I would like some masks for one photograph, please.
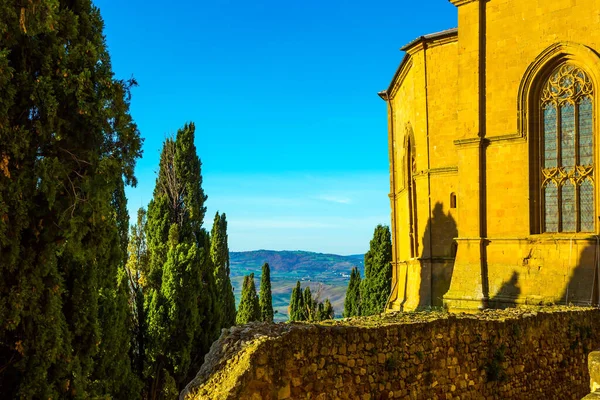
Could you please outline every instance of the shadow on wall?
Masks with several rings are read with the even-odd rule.
[[[444,214],[443,203],[437,202],[434,207],[431,217],[428,222],[425,230],[422,242],[423,246],[421,257],[422,264],[421,269],[421,283],[419,291],[419,307],[438,306],[443,306],[443,296],[449,289],[452,277],[456,252],[456,243],[454,239],[458,236],[457,226],[456,222],[450,213]],[[428,263],[431,268],[426,268]]]
[[[489,300],[489,308],[504,309],[514,307],[517,305],[516,301],[519,297],[521,290],[518,283],[519,273],[514,271],[509,281],[503,283],[497,293],[492,296]]]
[[[581,252],[578,259],[573,255],[576,259],[572,262],[577,265],[574,268],[570,267],[568,261],[565,265],[565,282],[569,282],[565,286],[560,296],[555,301],[556,304],[591,305],[598,305],[598,266],[600,262],[600,240],[587,245]]]
[[[599,295],[598,288],[599,284],[598,267],[600,260],[600,241],[586,245],[580,253],[577,249],[574,241],[568,245],[574,247],[568,251],[571,255],[565,260],[556,259],[557,263],[562,261],[562,266],[549,265],[550,261],[546,260],[546,266],[542,265],[540,268],[545,269],[545,273],[548,274],[546,287],[540,288],[540,292],[525,293],[526,296],[533,295],[527,299],[519,298],[522,292],[519,282],[519,273],[515,270],[510,279],[502,284],[499,290],[489,299],[489,308],[503,309],[514,307],[521,303],[536,305],[547,305],[552,303],[560,305],[568,305],[587,306],[599,304]],[[555,297],[552,296],[552,288],[556,288]]]

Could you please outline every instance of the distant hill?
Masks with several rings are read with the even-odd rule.
[[[303,287],[310,284],[313,294],[320,291],[320,299],[329,298],[333,305],[336,316],[340,317],[343,311],[343,303],[351,269],[356,265],[363,275],[364,255],[353,255],[345,256],[304,251],[285,251],[258,250],[243,252],[230,252],[231,278],[237,302],[239,300],[243,276],[253,273],[255,274],[255,282],[258,292],[262,265],[266,262],[270,264],[271,271],[272,291],[274,308],[278,311],[276,315],[276,321],[287,321],[287,309],[291,292],[297,281],[301,281]]]

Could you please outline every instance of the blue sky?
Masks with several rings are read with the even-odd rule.
[[[456,9],[447,0],[401,1],[373,1],[309,0],[293,2],[220,0],[175,2],[95,0],[105,21],[105,33],[116,78],[135,77],[139,84],[132,94],[131,112],[145,140],[143,157],[137,164],[138,187],[126,190],[131,216],[139,206],[146,206],[152,195],[162,140],[190,120],[196,123],[196,145],[202,162],[203,186],[208,197],[205,227],[210,230],[216,210],[227,213],[230,251],[262,249],[303,250],[344,254],[364,253],[377,223],[390,224],[386,104],[375,94],[387,87],[401,59],[400,47],[418,36],[456,26]]]

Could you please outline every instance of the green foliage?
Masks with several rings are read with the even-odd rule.
[[[365,276],[360,285],[360,315],[373,315],[383,312],[391,290],[391,277],[392,273],[391,268],[392,253],[391,234],[388,226],[378,225],[375,229],[373,238],[370,242],[370,249],[365,255]]]
[[[389,372],[391,372],[397,369],[399,364],[397,356],[395,354],[391,354],[393,355],[387,357],[385,361],[385,370]]]
[[[361,280],[360,273],[357,267],[353,267],[351,271],[350,279],[344,302],[344,311],[343,316],[345,317],[360,316],[360,296]]]
[[[135,370],[138,376],[142,377],[144,372],[145,349],[146,333],[146,316],[144,308],[144,298],[149,257],[146,236],[146,212],[144,208],[139,208],[137,215],[137,219],[135,224],[131,226],[128,248],[128,258],[126,268],[130,293],[130,302],[132,310],[132,326],[133,332],[131,353]]]
[[[502,346],[496,349],[492,357],[484,367],[486,373],[487,381],[490,382],[495,381],[499,382],[503,382],[507,377],[503,364],[505,360],[505,352],[506,348],[504,344]]]
[[[261,315],[261,321],[268,322],[273,322],[274,313],[272,303],[271,283],[270,274],[270,268],[268,263],[265,263],[262,268],[261,280],[260,287],[259,302]]]
[[[296,287],[292,291],[290,300],[289,311],[289,317],[290,321],[300,321],[304,320],[304,305],[302,291],[300,281],[297,281]]]
[[[165,140],[161,154],[158,174],[152,200],[149,204],[145,232],[147,240],[147,266],[140,269],[144,302],[143,314],[145,318],[144,326],[145,373],[150,398],[172,390],[173,381],[176,392],[186,383],[191,369],[195,373],[210,345],[218,337],[219,327],[217,293],[210,254],[210,244],[207,234],[202,227],[205,210],[204,204],[206,197],[202,189],[201,164],[194,144],[195,126],[191,123],[178,130],[176,136]]]
[[[320,321],[329,319],[333,319],[335,317],[334,312],[334,310],[329,298],[326,298],[324,302],[325,303],[319,303],[319,311],[317,319]]]
[[[219,330],[222,328],[228,328],[235,324],[236,317],[235,300],[233,289],[230,278],[230,267],[228,243],[227,228],[227,222],[225,213],[220,214],[217,212],[215,216],[211,233],[210,248],[210,255],[214,269],[213,270],[213,275],[215,283],[217,304],[217,314],[219,317]]]
[[[292,291],[290,302],[289,311],[290,321],[308,321],[315,322],[334,318],[334,311],[331,303],[328,298],[323,302],[319,302],[320,290],[318,292],[316,296],[313,296],[308,285],[303,292],[299,281],[298,280],[296,286]]]
[[[133,169],[141,151],[139,132],[129,113],[129,90],[136,82],[115,80],[104,40],[102,20],[98,9],[88,0],[33,0],[25,3],[0,2],[0,174],[0,375],[2,398],[31,398],[96,397],[133,398],[138,384],[131,371],[129,356],[129,311],[123,279],[125,252],[123,232],[128,232],[123,184],[135,183]]]
[[[302,320],[306,321],[310,321],[315,319],[316,308],[317,306],[316,301],[313,300],[312,294],[309,285],[304,289],[303,296],[303,303],[302,316]]]
[[[240,302],[236,319],[236,324],[245,324],[247,323],[261,320],[261,312],[254,282],[254,273],[247,276],[245,275],[242,289]]]

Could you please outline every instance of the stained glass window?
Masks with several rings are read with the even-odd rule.
[[[575,117],[574,112],[574,107],[571,103],[566,103],[561,106],[561,126],[560,130],[561,136],[561,166],[567,168],[573,169],[575,165],[575,138],[574,121]]]
[[[556,108],[554,104],[547,104],[544,110],[544,168],[551,168],[557,166],[556,129]]]
[[[558,232],[558,194],[557,187],[552,184],[545,187],[545,232]]]
[[[587,179],[580,185],[580,200],[581,220],[581,231],[588,232],[593,231],[594,229],[595,214],[594,209],[594,199],[593,186],[591,180]]]
[[[594,187],[594,158],[593,111],[593,88],[590,80],[583,70],[571,64],[562,64],[550,75],[542,91],[541,98],[541,154],[540,179],[543,199],[542,226],[544,232],[595,232]]]
[[[566,181],[561,188],[561,205],[562,227],[562,231],[567,232],[576,232],[576,218],[575,195],[575,188],[570,181]]]
[[[578,103],[579,122],[578,126],[579,134],[579,165],[592,165],[593,163],[592,127],[592,103],[590,97],[585,97]]]

